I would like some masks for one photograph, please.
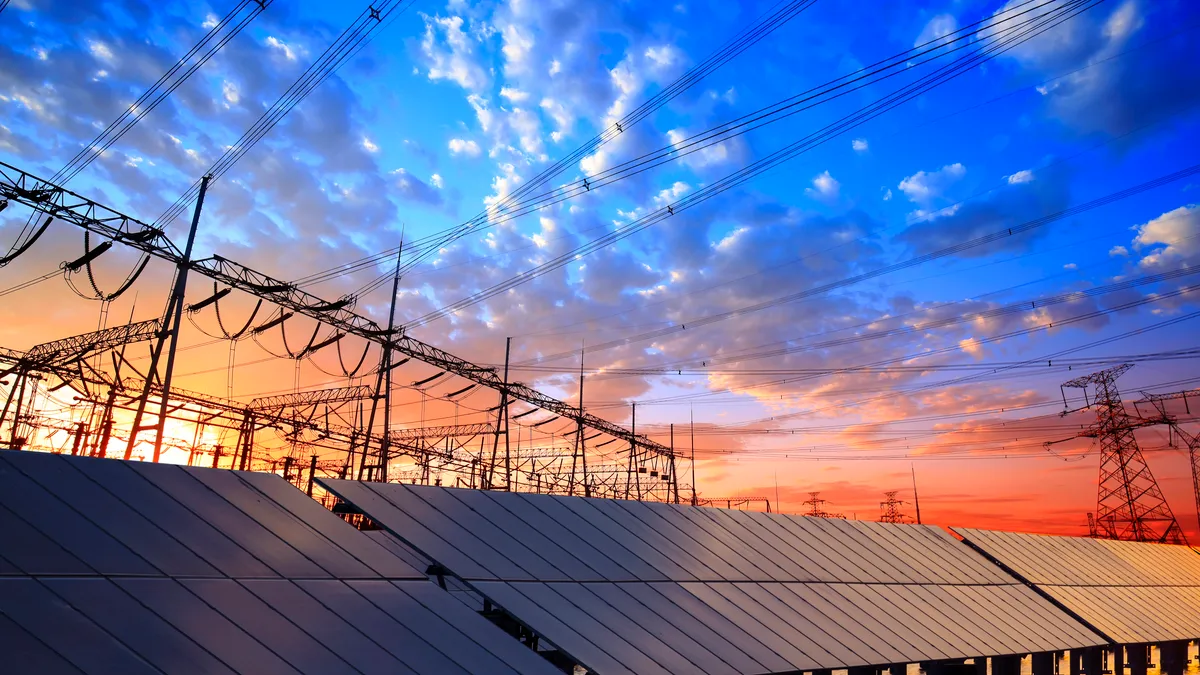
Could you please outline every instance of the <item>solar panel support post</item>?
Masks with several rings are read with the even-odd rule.
[[[1132,645],[1126,645],[1126,655],[1131,675],[1146,675],[1148,669],[1149,659],[1149,645],[1143,644],[1134,644]]]
[[[1055,655],[1053,652],[1038,652],[1031,655],[1031,675],[1054,675]]]
[[[207,189],[213,176],[205,174],[202,178],[185,248],[177,263],[174,284],[163,317],[163,324],[152,352],[150,362],[131,426],[124,459],[130,460],[140,431],[153,429],[155,434],[152,461],[157,463],[160,459],[169,403],[173,372],[188,277],[192,264],[192,255],[200,217]],[[161,384],[159,412],[154,427],[142,427],[143,419],[156,378]],[[158,368],[165,349],[166,353],[163,371],[160,376]]]
[[[1094,647],[1082,650],[1081,655],[1081,663],[1082,671],[1087,675],[1103,675],[1104,671],[1104,650],[1101,648]],[[1117,675],[1123,675],[1122,672]]]

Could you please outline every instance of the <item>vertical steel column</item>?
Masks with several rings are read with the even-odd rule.
[[[177,265],[175,281],[164,314],[163,327],[152,353],[143,388],[136,410],[124,456],[125,461],[131,459],[139,431],[153,428],[155,432],[154,448],[152,462],[159,462],[167,414],[185,292],[199,220],[211,175],[205,175],[202,179],[184,252]],[[165,347],[167,352],[166,362],[161,380],[161,402],[157,420],[153,427],[141,427],[149,397],[158,373],[158,365]]]

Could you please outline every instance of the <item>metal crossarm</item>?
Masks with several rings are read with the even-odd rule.
[[[668,457],[674,454],[669,447],[594,415],[580,411],[578,407],[541,393],[522,383],[505,382],[495,369],[477,365],[397,331],[391,332],[370,319],[353,312],[357,297],[346,296],[331,302],[297,288],[293,283],[277,279],[220,256],[215,255],[190,263],[190,269],[209,278],[325,324],[336,330],[378,343],[455,375],[498,391],[507,391],[509,399],[520,400],[628,443],[633,454],[648,453]],[[115,240],[156,257],[177,264],[184,256],[162,230],[0,161],[0,198],[23,204],[104,237]]]

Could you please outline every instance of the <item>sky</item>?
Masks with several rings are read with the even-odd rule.
[[[1194,350],[1200,246],[1200,156],[1200,9],[1185,0],[854,2],[815,0],[633,124],[613,125],[680,80],[783,2],[396,2],[365,42],[210,186],[201,215],[196,252],[218,254],[284,280],[300,280],[381,253],[371,265],[310,280],[304,289],[330,300],[354,293],[358,310],[386,324],[395,247],[408,241],[396,313],[410,335],[477,363],[500,366],[510,337],[513,378],[577,404],[582,349],[586,409],[601,416],[636,428],[695,456],[696,489],[703,497],[765,497],[776,509],[803,513],[808,493],[819,490],[828,510],[874,520],[889,489],[914,516],[914,477],[926,523],[1081,534],[1096,503],[1099,452],[1092,439],[1070,439],[1093,419],[1077,389],[1060,390],[1064,381],[1129,359],[1138,363],[1117,382],[1126,399],[1196,387],[1200,377]],[[0,160],[46,178],[58,172],[231,10],[235,3],[13,1],[0,15]],[[367,4],[277,0],[69,182],[70,189],[151,223],[168,209],[354,21]],[[161,313],[172,270],[156,261],[113,303],[97,302],[138,268],[138,255],[116,246],[94,264],[95,294],[85,275],[54,273],[85,250],[81,232],[58,222],[27,252],[0,269],[0,345],[17,348]],[[177,386],[238,399],[361,381],[344,375],[366,346],[348,340],[301,362],[271,356],[302,348],[317,327],[300,319],[230,348],[213,310],[185,320]],[[411,386],[436,372],[415,362],[398,370],[394,419],[418,427],[435,420],[482,421],[496,394],[481,390],[450,402],[461,380]],[[1160,426],[1136,434],[1152,469],[1184,529],[1200,540],[1187,456]],[[938,70],[1008,34],[1019,13],[1072,10],[1072,16],[960,70]],[[511,209],[513,193],[583,182],[588,186],[524,211]],[[0,216],[0,251],[20,240],[30,213],[13,205]],[[247,322],[255,303],[235,294],[220,304],[225,329]],[[755,122],[698,147],[687,139],[742,118]],[[462,237],[425,250],[418,243],[462,224],[474,224]],[[939,71],[945,79],[885,106],[879,102]],[[185,240],[191,205],[165,227],[176,243]],[[192,303],[213,293],[200,278],[188,290]],[[774,157],[765,171],[738,174]],[[896,67],[867,78],[886,59]]]

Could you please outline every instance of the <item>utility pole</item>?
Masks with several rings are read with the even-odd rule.
[[[909,465],[912,473],[912,478],[914,494],[914,500],[916,512],[917,525],[922,524],[921,513],[919,503],[919,495],[917,491],[917,485],[915,475],[915,465]]]
[[[691,506],[697,506],[697,496],[695,470],[695,452],[694,429],[694,414],[690,405],[689,407],[690,441],[691,467],[691,481],[692,485],[691,494]]]
[[[177,265],[174,285],[165,310],[162,330],[151,355],[151,361],[146,374],[142,392],[139,398],[124,456],[124,460],[130,460],[140,431],[153,429],[155,433],[152,461],[157,463],[160,459],[167,415],[185,293],[199,221],[207,189],[212,176],[206,174],[202,179],[183,255]],[[143,425],[143,420],[155,379],[160,377],[157,367],[165,349],[166,361],[161,380],[160,404],[157,421],[152,427]]]

